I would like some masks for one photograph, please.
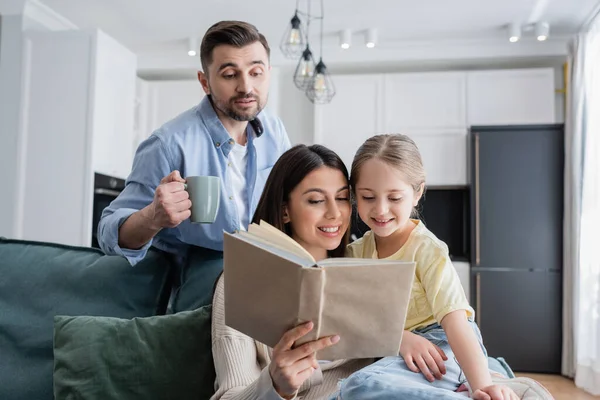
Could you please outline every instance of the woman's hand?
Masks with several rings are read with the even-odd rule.
[[[318,340],[306,343],[296,348],[292,348],[295,342],[313,329],[313,322],[308,322],[291,329],[286,332],[278,343],[273,349],[273,355],[272,360],[269,366],[269,370],[274,387],[277,392],[281,397],[289,399],[293,398],[304,381],[309,378],[318,367],[318,362],[316,359],[316,352],[332,345],[339,341],[339,335],[322,338]]]
[[[408,368],[415,373],[421,372],[428,381],[432,382],[436,379],[441,379],[446,372],[444,361],[448,359],[442,349],[428,340],[420,336],[409,331],[404,331],[400,348],[400,354],[404,359]]]
[[[507,386],[498,384],[499,385],[491,385],[475,391],[472,397],[475,400],[519,400],[519,398],[514,392],[514,391]]]

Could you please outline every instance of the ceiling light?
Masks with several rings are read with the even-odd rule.
[[[377,31],[375,28],[371,28],[367,30],[366,35],[366,47],[370,48],[374,48],[377,42]]]
[[[312,77],[306,90],[306,95],[313,104],[326,104],[330,102],[335,95],[336,91],[330,75],[321,58],[316,66]]]
[[[512,44],[513,43],[517,42],[520,38],[521,34],[521,28],[519,24],[517,23],[513,23],[509,25],[509,40]]]
[[[301,56],[307,44],[306,42],[307,36],[302,25],[301,21],[298,16],[298,11],[296,8],[296,12],[288,24],[281,41],[280,48],[286,58],[292,59],[296,59]]]
[[[341,31],[340,36],[340,45],[342,49],[346,49],[350,48],[351,44],[351,33],[350,29],[345,29]]]
[[[190,37],[188,40],[188,55],[192,57],[197,55],[197,39],[194,37]]]
[[[549,24],[546,22],[537,22],[535,26],[535,34],[537,38],[538,41],[546,41],[549,35]]]
[[[295,71],[294,76],[294,82],[297,88],[302,90],[306,90],[313,76],[315,69],[316,64],[313,57],[312,53],[307,45],[305,50],[300,58]]]

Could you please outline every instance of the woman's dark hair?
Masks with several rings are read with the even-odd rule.
[[[253,217],[252,222],[257,223],[263,220],[291,236],[291,229],[289,225],[284,223],[284,207],[289,200],[290,193],[299,185],[304,178],[313,171],[323,166],[338,170],[342,173],[345,179],[349,181],[348,171],[340,157],[333,151],[321,145],[296,145],[284,153],[278,160],[270,173]],[[350,227],[349,225],[340,244],[336,249],[328,252],[329,257],[344,257],[345,249],[349,241]]]

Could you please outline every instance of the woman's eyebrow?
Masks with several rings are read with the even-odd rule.
[[[309,188],[302,194],[304,195],[313,192],[315,192],[326,195],[326,191],[320,188]],[[349,190],[349,186],[347,185],[346,185],[337,190],[336,194],[344,190]]]

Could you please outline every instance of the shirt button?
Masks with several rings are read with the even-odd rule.
[[[231,167],[231,163],[229,161],[227,165],[229,167]]]
[[[234,144],[234,140],[233,139],[229,139],[229,144],[233,145]]]
[[[220,142],[216,142],[216,147],[220,147],[221,143],[220,145]]]
[[[233,196],[229,196],[229,199],[232,200],[233,200]]]

